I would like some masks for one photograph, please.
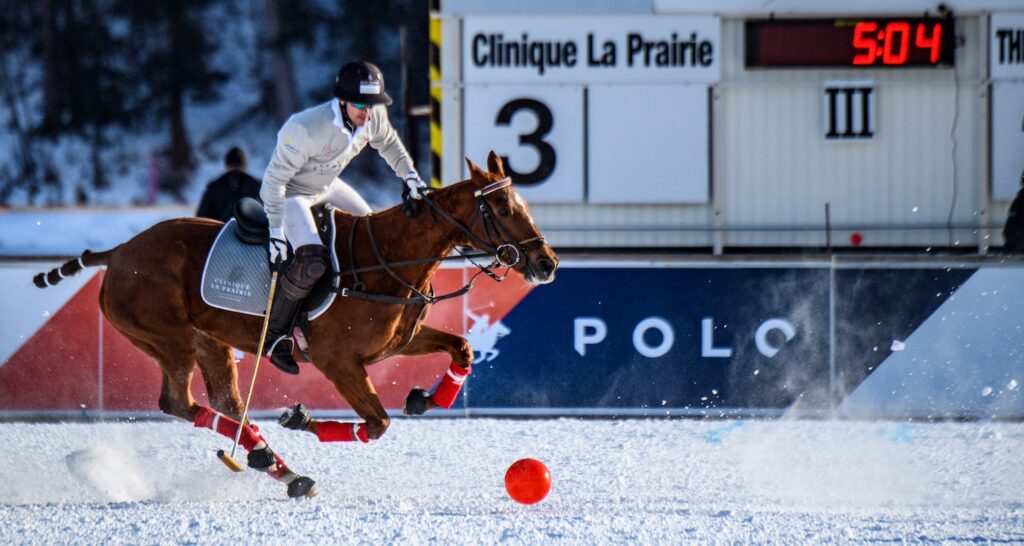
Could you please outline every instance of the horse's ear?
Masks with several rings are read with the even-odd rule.
[[[471,179],[478,181],[482,180],[486,180],[486,173],[483,171],[467,157],[465,160],[470,171]]]
[[[503,178],[505,177],[504,164],[502,158],[496,154],[492,149],[488,156],[488,170],[493,174],[495,174]]]

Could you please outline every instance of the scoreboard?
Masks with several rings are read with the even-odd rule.
[[[787,2],[775,13],[746,4],[706,9],[682,0],[606,4],[574,0],[549,5],[541,0],[518,2],[456,2],[442,15],[444,75],[434,79],[444,132],[433,133],[445,182],[467,177],[463,156],[479,161],[491,150],[497,152],[557,244],[569,246],[712,246],[715,253],[728,246],[821,246],[826,204],[833,215],[831,225],[865,226],[856,245],[898,246],[999,245],[989,228],[1000,228],[1024,167],[1024,121],[1024,13],[952,13],[897,0],[876,11],[857,13],[810,1]],[[852,231],[830,239],[849,244]]]

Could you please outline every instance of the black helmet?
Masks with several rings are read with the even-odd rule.
[[[365,61],[355,61],[346,64],[340,68],[337,74],[333,88],[333,95],[342,101],[375,105],[379,104],[390,105],[392,101],[391,97],[385,92],[385,86],[382,73],[376,65]]]

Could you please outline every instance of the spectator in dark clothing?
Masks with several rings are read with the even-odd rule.
[[[251,197],[261,202],[260,195],[261,182],[247,173],[247,158],[243,150],[237,147],[232,147],[225,156],[225,173],[208,184],[196,212],[196,217],[210,218],[226,222],[232,217],[234,204],[243,197]]]
[[[1009,209],[1005,226],[1003,231],[1004,239],[1004,250],[1013,253],[1024,253],[1024,173],[1022,173],[1021,182],[1021,188],[1018,192]]]

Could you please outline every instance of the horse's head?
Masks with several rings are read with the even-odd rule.
[[[529,284],[545,284],[554,280],[554,276],[559,260],[532,219],[528,205],[515,189],[505,171],[501,158],[491,151],[488,157],[488,173],[467,159],[477,209],[473,214],[479,214],[482,221],[472,222],[470,228],[477,241],[470,240],[470,245],[482,251],[495,251],[502,262],[521,274]],[[485,243],[493,248],[479,248]]]

